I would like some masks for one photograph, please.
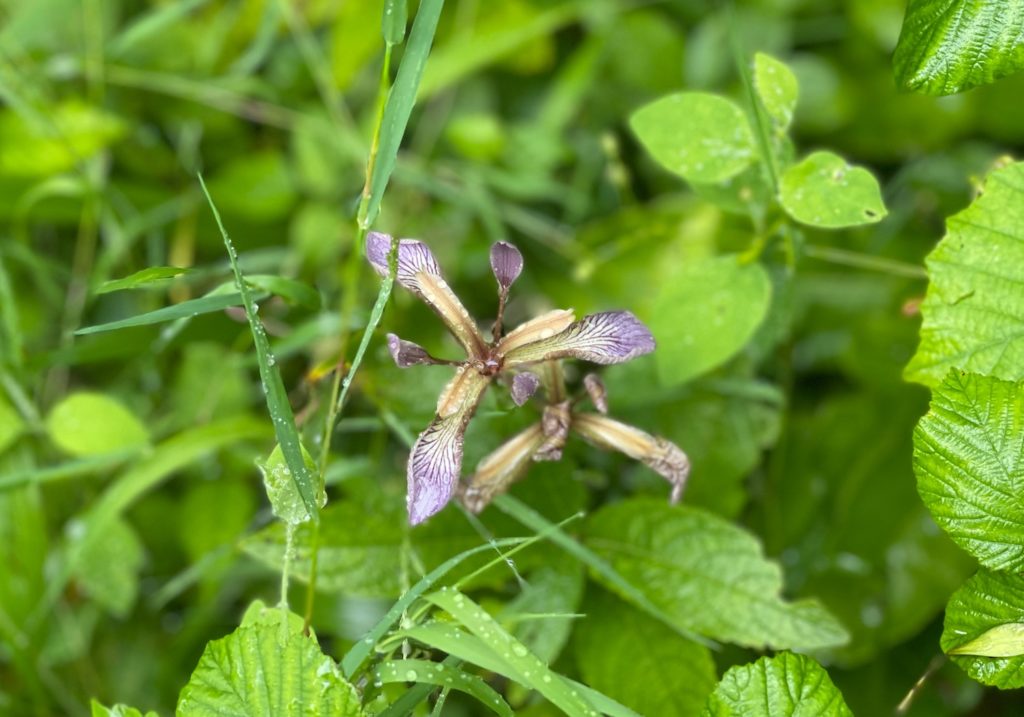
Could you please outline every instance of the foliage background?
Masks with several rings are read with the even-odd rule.
[[[380,2],[24,0],[0,9],[0,268],[12,298],[3,302],[3,410],[16,410],[25,427],[0,444],[0,620],[0,710],[12,714],[78,714],[90,696],[170,712],[206,641],[231,631],[251,598],[275,598],[279,579],[238,546],[272,519],[254,459],[272,446],[247,325],[235,314],[202,315],[168,333],[163,325],[76,338],[72,331],[195,297],[231,279],[221,240],[194,178],[201,169],[250,274],[279,274],[316,288],[316,298],[267,299],[262,309],[296,411],[309,426],[323,420],[324,368],[337,359],[342,301],[354,301],[356,332],[365,325],[377,282],[347,274],[381,61]],[[486,248],[499,237],[523,249],[527,267],[509,312],[521,319],[550,306],[632,309],[647,321],[687,322],[687,308],[655,300],[686,260],[748,246],[751,228],[654,165],[627,128],[634,109],[668,92],[691,88],[742,96],[728,37],[731,26],[746,51],[767,51],[791,65],[801,84],[792,137],[803,150],[828,146],[879,175],[890,214],[880,225],[837,233],[808,230],[790,283],[782,251],[765,253],[777,289],[767,323],[740,355],[697,380],[664,390],[652,356],[604,373],[616,416],[670,437],[690,453],[695,466],[686,501],[747,525],[785,569],[787,595],[820,597],[853,634],[849,646],[820,656],[856,714],[888,714],[937,656],[942,607],[973,563],[937,531],[915,492],[910,460],[912,428],[927,406],[927,392],[900,379],[917,341],[914,308],[924,291],[922,259],[942,233],[942,219],[970,202],[973,179],[1024,141],[1018,110],[1024,80],[1017,77],[946,99],[896,93],[890,65],[904,4],[885,0],[747,2],[730,14],[715,2],[448,2],[378,227],[428,241],[474,316],[491,316],[495,299]],[[106,449],[161,442],[188,429],[209,425],[223,439],[131,503],[118,535],[57,596],[46,593],[73,547],[81,515],[134,460],[127,456],[67,478],[37,472],[78,453],[62,443],[49,411],[67,394],[81,389],[115,397],[145,426],[141,440],[124,427]],[[399,372],[375,339],[331,449],[330,494],[351,501],[346,533],[400,524],[405,451],[400,435],[427,425],[445,370]],[[534,469],[519,494],[557,519],[643,492],[665,497],[662,483],[625,460],[576,445],[567,463]],[[357,637],[409,582],[408,574],[380,569],[365,576],[369,598],[329,592],[318,595],[314,623],[329,655]],[[946,664],[916,696],[910,715],[1011,714],[1019,699],[980,688]],[[383,326],[440,353],[452,353],[438,323],[405,293],[395,292]],[[472,465],[523,420],[494,396],[469,433],[466,465]],[[474,527],[450,508],[426,541],[443,557],[482,541]],[[137,290],[97,294],[102,282],[164,264],[197,268],[181,278]],[[556,665],[572,675],[588,657],[586,628],[580,628]],[[508,572],[482,582],[485,598],[500,606],[518,594]],[[757,654],[728,647],[714,654],[719,672]],[[496,535],[513,533],[491,510],[482,521]],[[609,598],[590,585],[585,606]],[[452,715],[475,708],[452,699]]]

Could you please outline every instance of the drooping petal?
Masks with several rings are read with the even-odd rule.
[[[510,368],[539,361],[571,357],[602,364],[612,364],[621,363],[654,350],[655,341],[649,329],[629,311],[613,311],[588,315],[572,324],[558,334],[515,347],[505,353],[505,365]]]
[[[535,461],[556,461],[561,459],[564,447],[569,434],[571,419],[571,402],[567,400],[560,403],[545,406],[541,422],[541,426],[544,437],[544,441],[533,456]]]
[[[412,447],[407,468],[408,489],[407,505],[410,524],[416,525],[441,510],[452,498],[460,477],[463,452],[464,435],[469,422],[490,380],[473,370],[462,367],[445,392],[447,412],[438,414],[427,428],[421,433]]]
[[[602,415],[586,413],[574,413],[572,417],[572,428],[585,438],[598,446],[617,450],[634,459],[640,461],[665,478],[672,485],[671,502],[676,503],[681,498],[690,470],[690,462],[685,453],[677,446],[663,437],[653,436],[637,428],[614,420]]]
[[[490,252],[490,259],[492,270],[499,286],[499,290],[503,294],[507,293],[510,287],[521,273],[523,266],[523,258],[519,250],[513,245],[503,241],[499,241],[492,245]]]
[[[532,425],[503,444],[479,463],[476,471],[462,490],[461,499],[465,506],[475,513],[479,513],[498,495],[506,491],[509,486],[525,472],[536,450],[544,439],[540,424]]]
[[[571,310],[563,310],[559,309],[548,312],[524,323],[515,328],[499,341],[496,348],[498,353],[506,355],[518,348],[553,336],[561,332],[571,325],[575,319],[575,313]]]
[[[484,354],[486,343],[470,315],[444,279],[437,261],[427,245],[417,240],[401,239],[398,243],[396,281],[402,286],[420,297],[438,314],[455,337],[471,356],[478,357]],[[394,240],[390,235],[374,232],[367,235],[366,246],[367,258],[376,272],[382,276],[389,276],[388,259]]]
[[[396,365],[400,368],[405,368],[415,365],[434,365],[448,363],[434,357],[416,343],[404,340],[394,334],[388,333],[387,337],[388,349]]]
[[[525,372],[514,375],[510,392],[514,403],[518,406],[522,406],[530,399],[537,390],[540,384],[540,380],[535,374],[528,372]]]
[[[607,397],[607,392],[602,380],[597,374],[591,373],[585,376],[583,381],[586,390],[595,408],[602,414],[607,414],[608,410]]]

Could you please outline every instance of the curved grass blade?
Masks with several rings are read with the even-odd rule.
[[[116,321],[85,327],[75,331],[75,335],[88,335],[125,328],[141,326],[170,321],[183,318],[191,318],[199,315],[223,310],[230,307],[238,306],[243,304],[243,296],[238,292],[227,294],[213,294],[186,301],[159,309]],[[261,298],[267,295],[262,293],[255,298]]]
[[[273,422],[275,434],[296,487],[310,520],[317,522],[319,511],[317,478],[309,468],[302,453],[300,438],[296,426],[294,416],[279,370],[271,353],[265,330],[259,318],[252,294],[239,267],[236,252],[200,173],[198,179],[222,236],[235,277],[236,285],[244,303],[246,314],[254,340],[261,380],[269,412]]]
[[[413,682],[438,686],[458,690],[475,698],[501,717],[512,717],[513,711],[500,695],[479,677],[465,672],[455,667],[426,660],[406,659],[383,662],[375,668],[374,679],[383,683],[406,682]]]

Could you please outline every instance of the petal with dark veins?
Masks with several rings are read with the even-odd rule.
[[[675,444],[660,436],[653,436],[639,429],[602,415],[586,413],[573,413],[571,425],[573,429],[595,445],[619,451],[632,458],[640,461],[665,478],[672,486],[670,501],[675,504],[681,498],[690,470],[690,462],[685,453]]]
[[[655,349],[655,341],[649,329],[629,311],[613,311],[588,315],[573,323],[558,334],[516,347],[505,353],[505,365],[510,368],[540,361],[567,358],[576,358],[600,364],[617,364],[651,352]]]
[[[396,365],[400,368],[407,368],[414,365],[433,365],[447,363],[432,356],[424,349],[416,343],[404,340],[394,334],[388,333],[387,338],[388,349]]]
[[[463,455],[464,435],[469,422],[490,380],[475,371],[463,367],[445,390],[443,397],[447,397],[447,414],[436,416],[429,426],[421,433],[412,447],[407,468],[408,487],[407,504],[410,523],[416,525],[438,512],[451,500],[459,480]]]
[[[503,444],[479,463],[475,472],[461,491],[461,499],[464,505],[475,513],[479,513],[498,495],[505,492],[512,483],[524,474],[535,452],[544,439],[539,423],[532,425]]]
[[[403,239],[398,241],[396,280],[399,284],[424,300],[440,317],[455,337],[466,350],[469,356],[480,357],[484,355],[486,343],[469,313],[444,279],[437,261],[427,245],[417,240]],[[371,232],[366,239],[366,255],[374,270],[383,277],[389,276],[389,255],[395,239],[386,234]]]

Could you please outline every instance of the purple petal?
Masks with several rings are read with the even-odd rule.
[[[459,480],[463,455],[464,433],[490,379],[474,371],[463,368],[450,383],[444,394],[449,412],[437,416],[416,440],[411,451],[407,468],[408,487],[407,505],[410,524],[416,525],[438,512],[451,500]]]
[[[461,492],[461,499],[465,506],[475,513],[482,511],[496,495],[505,492],[511,483],[523,475],[535,452],[543,440],[543,436],[540,424],[534,424],[503,444],[479,463],[475,472]]]
[[[396,279],[400,285],[418,294],[421,292],[417,278],[418,273],[441,277],[440,267],[430,249],[421,241],[410,239],[400,239],[398,245],[397,268]],[[373,268],[381,277],[389,276],[389,256],[394,240],[390,235],[371,231],[366,237],[366,255]]]
[[[517,374],[513,377],[511,389],[511,395],[513,400],[517,406],[522,406],[528,401],[537,390],[540,384],[540,380],[534,373],[527,372]]]
[[[591,373],[584,376],[584,386],[592,402],[597,410],[602,414],[607,414],[608,410],[607,397],[607,392],[603,382],[597,374]]]
[[[675,504],[680,499],[690,472],[690,463],[686,454],[675,444],[660,436],[653,436],[635,427],[614,420],[605,416],[587,413],[580,413],[572,415],[572,428],[585,438],[598,446],[617,450],[634,459],[642,462],[667,480],[672,486],[670,501]]]
[[[398,242],[396,279],[399,284],[424,300],[442,319],[452,333],[471,356],[481,356],[487,345],[475,323],[456,295],[452,291],[444,279],[434,256],[425,243],[411,239],[402,239]],[[377,273],[384,277],[389,275],[388,256],[395,240],[387,234],[372,232],[366,238],[366,256]]]
[[[417,344],[400,338],[396,335],[389,333],[387,337],[388,349],[396,365],[400,368],[407,368],[414,365],[435,365],[443,362],[430,355],[427,351]]]
[[[571,357],[602,364],[612,364],[621,363],[654,350],[655,342],[651,332],[638,318],[628,311],[614,311],[587,315],[556,335],[519,346],[505,354],[506,366],[511,367],[534,362]]]
[[[509,288],[519,276],[523,267],[523,257],[516,247],[504,241],[498,241],[491,247],[490,258],[492,270],[502,293],[507,292]]]

